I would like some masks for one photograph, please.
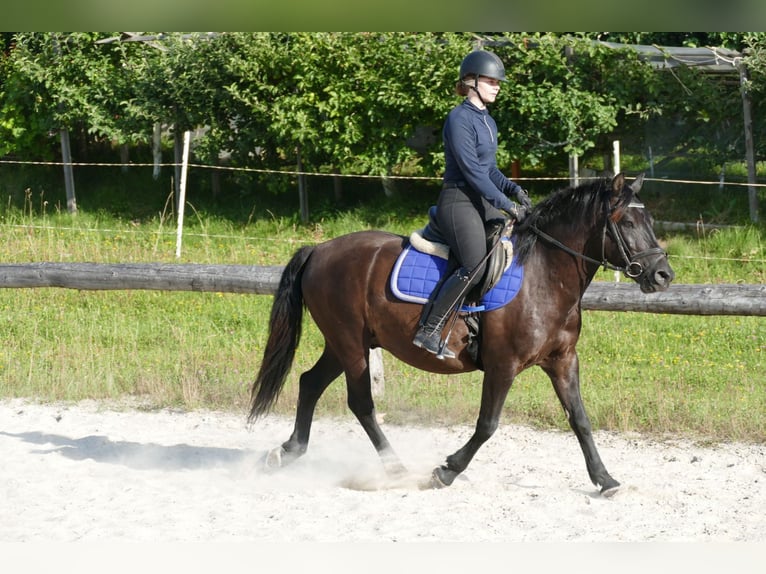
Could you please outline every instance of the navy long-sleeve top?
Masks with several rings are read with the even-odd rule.
[[[481,110],[466,98],[462,103],[453,108],[448,115],[443,128],[443,138],[445,154],[445,170],[443,178],[445,184],[466,184],[485,198],[494,207],[511,212],[514,205],[507,195],[514,195],[519,186],[504,175],[496,166],[497,136],[497,125],[486,109]]]

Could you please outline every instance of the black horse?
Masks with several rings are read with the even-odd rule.
[[[267,413],[279,396],[300,340],[304,304],[326,340],[323,352],[312,368],[301,374],[294,430],[287,441],[267,455],[267,466],[280,467],[306,452],[316,403],[331,382],[345,373],[349,408],[359,420],[390,474],[405,471],[378,424],[371,391],[369,350],[380,346],[402,361],[425,371],[447,374],[463,373],[479,369],[484,371],[481,403],[474,433],[463,447],[447,457],[444,464],[434,469],[429,486],[448,486],[465,470],[480,447],[495,432],[506,396],[517,374],[537,364],[547,373],[582,449],[590,479],[607,496],[616,491],[620,484],[605,469],[593,440],[590,423],[581,400],[577,344],[581,328],[581,298],[600,266],[620,270],[637,282],[644,293],[666,290],[675,276],[653,232],[651,216],[637,196],[643,181],[643,174],[628,185],[622,173],[556,192],[533,208],[531,214],[513,230],[517,263],[524,266],[523,283],[518,293],[507,305],[481,314],[478,356],[467,349],[471,332],[466,322],[456,321],[449,342],[457,356],[443,360],[411,344],[423,306],[394,298],[388,280],[397,259],[409,239],[383,231],[362,231],[341,236],[318,245],[300,248],[285,267],[271,312],[269,334],[259,372],[252,388],[250,422]]]

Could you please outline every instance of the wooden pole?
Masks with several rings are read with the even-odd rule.
[[[131,290],[191,291],[273,295],[277,289],[284,266],[130,263],[124,264],[76,263],[44,263],[0,264],[0,288],[30,288],[55,287],[82,290]],[[635,283],[591,282],[582,299],[583,310],[645,312],[665,314],[766,316],[766,284],[673,284],[667,291],[643,294]]]
[[[302,172],[303,170],[300,145],[296,149],[297,155],[298,186],[299,194],[299,202],[301,221],[304,223],[308,223],[309,219],[309,212],[308,199],[305,182],[305,177]]]
[[[756,169],[753,136],[753,127],[751,113],[751,98],[747,87],[748,81],[747,69],[745,63],[739,63],[738,68],[740,76],[740,86],[743,104],[743,115],[746,155],[746,160],[749,186],[748,187],[749,208],[751,221],[758,222],[758,204],[757,189],[754,184],[756,183]]]
[[[72,164],[72,159],[70,141],[70,137],[68,129],[62,127],[60,130],[60,139],[65,185],[65,189],[67,201],[67,209],[69,214],[77,214],[77,209]],[[58,37],[58,33],[52,33],[53,48],[56,55],[60,56],[61,52]],[[59,111],[62,107],[62,103],[58,103]]]
[[[641,293],[637,285],[630,283],[593,282],[588,288],[582,297],[582,308],[586,310],[647,312],[665,314],[694,315],[715,315],[766,316],[766,284],[674,284],[666,291],[647,294]]]
[[[127,173],[129,169],[130,159],[130,149],[128,143],[124,143],[120,145],[120,154],[121,170],[123,173]]]
[[[153,157],[153,179],[156,180],[159,178],[161,172],[162,154],[161,142],[162,128],[160,122],[155,122],[153,129],[152,145]]]
[[[176,258],[180,258],[181,250],[183,226],[186,189],[186,183],[188,168],[188,162],[190,138],[190,132],[186,131],[184,135],[181,174],[181,178],[179,188],[178,215],[176,245]]]
[[[375,397],[383,397],[385,390],[385,382],[383,361],[381,348],[378,347],[370,350],[368,361],[370,374],[372,395]]]
[[[180,175],[183,151],[182,135],[178,130],[178,123],[173,125],[174,170],[173,180],[174,184],[173,190],[174,204],[175,209],[177,210],[179,206],[180,186]]]
[[[71,150],[69,132],[67,129],[61,129],[60,134],[62,155],[67,203],[67,208],[69,214],[77,214],[77,206],[75,194],[75,188],[73,174]]]
[[[570,187],[577,187],[579,184],[579,161],[578,156],[574,154],[570,154],[569,160]]]
[[[51,287],[84,290],[140,290],[216,292],[273,295],[276,291],[284,266],[216,265],[197,264],[133,263],[108,264],[94,263],[44,263],[0,264],[0,288],[40,288]]]

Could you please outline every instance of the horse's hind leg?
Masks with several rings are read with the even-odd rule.
[[[267,456],[266,463],[267,467],[275,468],[283,466],[295,460],[306,452],[310,436],[310,431],[316,405],[319,399],[330,383],[342,373],[342,367],[335,354],[326,347],[324,352],[312,368],[301,375],[299,381],[299,390],[294,427],[293,431],[289,439],[279,447],[271,451]]]
[[[348,406],[362,426],[380,457],[386,471],[389,475],[396,476],[406,474],[406,469],[394,451],[378,423],[372,395],[369,365],[369,354],[365,353],[364,357],[347,367],[346,374],[348,401]]]

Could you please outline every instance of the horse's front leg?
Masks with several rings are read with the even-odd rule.
[[[601,494],[608,497],[614,494],[619,489],[620,483],[610,476],[601,459],[593,439],[591,425],[583,404],[580,391],[579,370],[579,360],[575,350],[559,357],[542,367],[550,378],[556,393],[566,414],[568,421],[578,440],[584,455],[588,473],[592,482],[601,489]]]
[[[513,380],[512,376],[508,375],[490,374],[490,371],[485,371],[483,382],[480,412],[477,421],[474,433],[463,447],[446,458],[445,464],[434,469],[430,481],[426,486],[433,488],[439,488],[451,485],[457,476],[465,470],[479,449],[494,433],[497,429],[502,408]]]

